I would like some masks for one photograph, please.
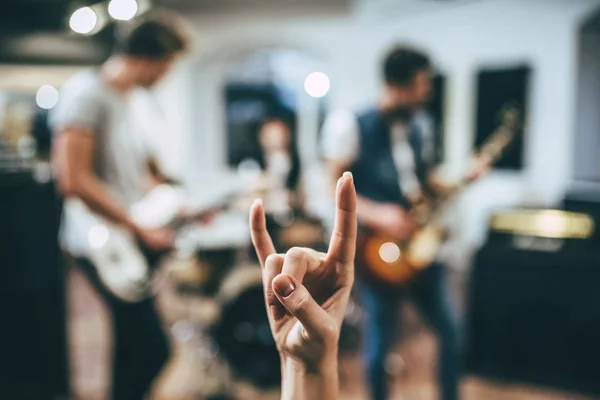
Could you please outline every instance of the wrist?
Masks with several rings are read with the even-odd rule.
[[[128,218],[123,221],[123,226],[135,235],[137,236],[140,230],[139,226],[132,220],[132,219]]]
[[[288,400],[304,399],[325,400],[337,398],[339,389],[338,374],[337,352],[329,354],[318,361],[312,362],[306,362],[291,356],[282,355],[282,400]]]
[[[301,372],[307,375],[318,375],[326,373],[332,370],[337,371],[334,367],[337,367],[338,352],[337,351],[326,351],[323,356],[318,359],[307,361],[291,355],[285,354],[281,354],[282,367],[297,372]]]

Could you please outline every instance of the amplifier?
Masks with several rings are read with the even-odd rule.
[[[498,212],[491,216],[487,243],[501,245],[516,249],[546,252],[567,251],[584,251],[593,250],[600,242],[599,234],[595,228],[596,223],[590,214],[570,212],[559,210],[546,210],[524,209]]]
[[[593,220],[589,215],[555,210],[512,210],[495,214],[491,219],[489,239],[476,255],[469,286],[467,329],[468,338],[466,363],[469,374],[529,384],[547,386],[600,396],[600,382],[597,365],[600,352],[600,299],[600,260]]]
[[[68,398],[69,394],[64,270],[58,240],[60,202],[52,182],[40,183],[35,181],[30,173],[0,174],[0,315],[3,319],[0,334],[0,398],[15,400],[55,400]]]

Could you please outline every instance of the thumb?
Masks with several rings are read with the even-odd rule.
[[[337,335],[337,330],[333,320],[329,315],[312,297],[304,285],[300,284],[295,278],[287,274],[281,274],[273,279],[272,285],[274,293],[287,310],[300,321],[310,338],[316,338],[325,339],[329,338],[333,335]]]

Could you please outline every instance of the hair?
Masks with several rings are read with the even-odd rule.
[[[295,126],[296,128],[295,117],[293,114],[289,115],[284,111],[275,111],[269,113],[258,122],[258,130],[271,123],[281,123],[288,129],[290,142],[290,153],[292,166],[286,181],[286,188],[293,190],[297,189],[300,180],[301,168],[299,152],[296,137]],[[263,170],[266,166],[266,161],[262,149],[260,149],[258,160],[260,165]]]
[[[291,121],[287,118],[283,116],[275,115],[267,115],[260,120],[259,124],[259,128],[261,128],[261,129],[268,124],[277,123],[283,124],[286,128],[291,133],[292,129],[291,125]]]
[[[124,55],[145,58],[153,60],[159,60],[166,59],[187,51],[190,47],[191,37],[184,20],[176,15],[172,14],[160,13],[142,20],[127,34],[118,42],[117,50]]]
[[[431,64],[429,57],[422,52],[408,46],[397,45],[388,52],[383,63],[383,73],[386,84],[398,86],[405,86],[411,83],[417,72],[430,68]]]

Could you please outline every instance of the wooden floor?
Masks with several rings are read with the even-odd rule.
[[[226,375],[227,367],[219,362],[210,362],[212,355],[202,343],[203,337],[194,336],[189,328],[192,321],[204,318],[210,319],[216,310],[209,302],[181,300],[168,287],[159,298],[159,305],[167,328],[172,338],[174,356],[156,384],[152,400],[198,400],[219,389],[220,381],[214,377]],[[79,400],[104,400],[108,384],[109,324],[105,309],[84,278],[77,271],[71,270],[69,278],[69,299],[72,381],[75,398]],[[395,364],[397,372],[393,381],[393,400],[436,400],[436,396],[433,375],[435,360],[435,341],[429,333],[424,331],[412,335],[399,346]],[[589,400],[585,397],[558,393],[532,388],[502,385],[466,377],[462,383],[463,400]],[[343,400],[359,400],[366,399],[360,358],[356,356],[343,356],[340,373]],[[236,396],[240,399],[276,400],[280,394],[276,391],[265,393],[241,384],[237,386]]]

